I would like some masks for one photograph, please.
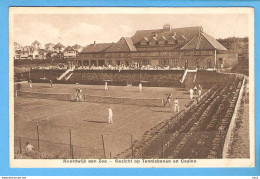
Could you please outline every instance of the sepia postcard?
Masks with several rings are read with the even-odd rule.
[[[254,167],[255,163],[254,68],[254,8],[245,7],[221,8],[175,8],[79,7],[9,7],[9,119],[10,167],[19,168],[29,167],[36,168],[58,167],[81,168],[169,168],[192,167]]]

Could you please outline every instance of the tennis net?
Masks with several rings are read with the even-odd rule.
[[[155,107],[163,106],[163,99],[161,98],[133,98],[117,97],[105,96],[101,96],[91,95],[85,94],[84,97],[84,101],[88,102],[101,103],[118,104],[134,105],[145,106],[157,106]]]
[[[18,90],[16,95],[18,96],[30,98],[36,98],[45,99],[62,100],[69,101],[71,100],[71,96],[70,94],[58,93],[54,94],[56,93],[40,93],[36,92],[20,91]]]

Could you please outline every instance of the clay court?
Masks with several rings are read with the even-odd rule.
[[[143,105],[133,105],[81,102],[45,99],[30,98],[18,95],[14,100],[15,136],[15,151],[19,150],[19,139],[22,140],[22,147],[25,147],[25,141],[29,141],[37,150],[37,124],[38,124],[40,143],[40,151],[44,153],[53,154],[59,157],[65,157],[69,155],[69,147],[70,139],[69,130],[71,130],[71,140],[73,147],[74,158],[104,158],[102,135],[103,133],[106,158],[113,157],[131,146],[131,134],[134,141],[140,139],[146,131],[152,128],[161,122],[170,118],[176,114],[172,108],[160,106],[154,107]],[[82,88],[82,93],[90,95],[133,98],[134,99],[164,98],[166,93],[173,93],[172,104],[175,97],[179,97],[180,109],[184,109],[186,104],[190,102],[188,91],[186,89],[176,88],[154,87],[143,87],[143,91],[139,92],[138,87],[134,86],[110,86],[108,91],[104,91],[104,86],[92,85],[84,85],[54,84],[52,89],[48,83],[42,83],[34,84],[30,89],[28,83],[22,83],[19,91],[25,91],[43,93],[51,93],[55,94],[64,93],[68,93],[74,96],[76,87]],[[108,105],[113,111],[113,124],[107,123],[108,112],[107,109]]]

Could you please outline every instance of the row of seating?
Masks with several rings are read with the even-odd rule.
[[[143,138],[135,143],[135,157],[138,158],[213,158],[222,158],[222,151],[225,138],[238,96],[238,94],[242,84],[242,78],[234,75],[227,75],[225,81],[221,80],[206,93],[203,96],[200,100],[190,105],[188,109],[180,113],[172,119],[161,123],[156,126],[149,131],[146,132]],[[128,158],[132,157],[129,149],[118,155],[118,157]]]

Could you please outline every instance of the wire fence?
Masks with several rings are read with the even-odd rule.
[[[61,158],[59,159],[72,158],[70,159],[79,158],[93,158],[98,159],[105,158],[104,153],[105,150],[104,145],[103,135],[99,136],[101,142],[102,137],[103,147],[100,142],[100,147],[97,148],[90,146],[89,147],[85,146],[74,145],[73,143],[73,139],[71,134],[71,130],[68,131],[68,135],[66,134],[68,143],[56,142],[51,141],[42,139],[39,131],[38,124],[36,127],[36,136],[32,137],[28,137],[16,136],[14,138],[14,149],[15,157],[18,158],[33,158],[50,159],[54,159]],[[28,150],[28,144],[32,145],[33,149],[32,150]],[[46,137],[44,133],[44,136],[46,139],[47,135]]]

